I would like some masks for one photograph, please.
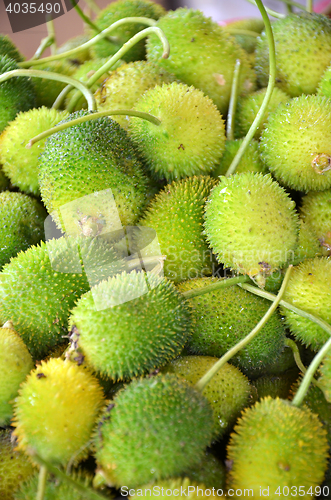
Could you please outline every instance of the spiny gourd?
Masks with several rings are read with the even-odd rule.
[[[299,231],[298,244],[295,250],[293,260],[295,264],[307,259],[323,255],[322,254],[321,240],[317,238],[317,231],[314,231],[313,221],[308,214],[309,210],[305,211],[303,207],[309,205],[304,202],[309,195],[302,198],[301,214],[303,218],[299,220],[299,224],[300,228]],[[316,194],[321,195],[327,192],[323,192],[321,193],[313,193]],[[331,218],[330,221],[331,224]]]
[[[30,454],[36,453],[45,460],[60,465],[66,465],[70,460],[76,462],[88,454],[87,449],[90,443],[91,435],[103,403],[103,393],[96,378],[87,370],[68,360],[53,358],[46,362],[42,361],[30,374],[22,385],[15,403],[14,434],[18,441],[18,449],[23,450]]]
[[[218,487],[223,489],[225,488],[226,472],[225,466],[224,466],[222,461],[217,458],[213,454],[206,450],[200,462],[195,466],[188,469],[180,475],[184,478],[187,477],[192,481],[205,484],[207,488],[217,485]]]
[[[260,34],[263,30],[265,26],[263,20],[258,18],[245,18],[233,21],[228,23],[223,27],[225,31],[234,37],[236,41],[244,50],[250,54],[254,53],[256,47],[257,41],[257,34]]]
[[[67,483],[61,482],[57,479],[54,479],[48,476],[45,488],[45,500],[85,500],[87,496]],[[38,475],[36,474],[27,481],[20,485],[19,490],[15,493],[14,500],[35,500],[38,489]],[[78,472],[69,477],[81,484],[89,488],[91,484],[91,478],[82,472]]]
[[[250,332],[267,311],[270,305],[268,301],[254,295],[236,286],[213,291],[187,299],[192,311],[192,325],[191,334],[187,346],[192,353],[197,354],[220,357],[241,340]],[[235,364],[245,372],[258,374],[260,370],[267,366],[279,357],[284,346],[285,331],[278,314],[274,313],[258,335],[231,359],[231,363]],[[217,278],[201,278],[187,281],[177,286],[181,292],[198,289],[209,285],[218,281]]]
[[[203,482],[193,480],[187,477],[181,478],[170,478],[156,482],[158,484],[152,483],[141,486],[135,490],[135,494],[131,496],[127,497],[131,500],[135,499],[135,495],[141,498],[148,498],[155,499],[161,495],[167,496],[171,500],[176,500],[177,497],[186,497],[191,500],[195,500],[199,498],[206,498],[210,496],[212,492]],[[217,496],[222,499],[223,496],[223,492],[221,488],[217,488]]]
[[[35,469],[32,464],[27,455],[16,449],[15,439],[14,439],[10,428],[3,430],[0,429],[0,496],[1,500],[14,500],[14,495],[21,483],[32,477],[35,472]]]
[[[318,381],[319,385],[319,386],[323,391],[325,398],[328,402],[329,403],[331,403],[331,359],[330,354],[327,354],[322,363],[320,370],[321,375]],[[330,439],[331,441],[331,436]]]
[[[100,421],[95,441],[97,462],[109,485],[132,487],[180,474],[189,467],[198,464],[202,457],[206,446],[210,444],[213,432],[213,420],[212,411],[204,397],[196,390],[173,375],[166,374],[135,380],[116,396],[113,403]]]
[[[292,97],[315,93],[319,82],[325,70],[330,65],[331,51],[331,20],[324,15],[312,13],[301,12],[300,14],[291,14],[272,24],[272,29],[275,41],[276,55],[276,85]],[[256,69],[259,83],[263,88],[267,86],[269,75],[269,52],[267,36],[265,30],[258,41],[256,49]]]
[[[318,239],[323,249],[327,255],[331,255],[331,188],[322,192],[311,192],[305,195],[302,199],[301,214],[306,224],[310,226],[314,234]]]
[[[202,393],[209,402],[213,410],[214,418],[214,433],[217,440],[230,430],[244,407],[248,405],[248,401],[251,393],[250,385],[248,380],[236,367],[226,363],[214,376],[206,386]],[[175,374],[189,384],[195,385],[201,378],[218,360],[218,358],[207,356],[183,356],[174,360],[163,368],[162,372]]]
[[[175,77],[162,68],[155,64],[145,61],[135,61],[121,66],[112,73],[110,77],[105,80],[100,88],[96,91],[95,95],[97,106],[99,111],[110,109],[132,109],[135,104],[140,98],[145,91],[163,83],[169,83],[175,80]],[[127,129],[129,124],[129,116],[116,115],[112,118],[119,123],[123,128]]]
[[[102,282],[81,298],[73,309],[70,319],[70,327],[76,326],[78,333],[78,345],[82,350],[88,363],[98,372],[115,380],[131,378],[153,370],[165,364],[180,354],[187,340],[190,324],[190,316],[183,297],[179,293],[171,282],[152,273],[146,273],[133,271],[129,274],[123,273]]]
[[[176,181],[168,185],[153,199],[143,217],[138,224],[147,228],[153,228],[156,232],[157,240],[160,246],[161,254],[166,256],[164,264],[164,272],[165,276],[177,283],[188,278],[199,277],[206,274],[212,274],[214,260],[202,233],[203,225],[204,204],[211,190],[216,184],[215,180],[207,176],[198,176]],[[143,256],[156,255],[157,250],[154,244],[146,245],[146,235],[143,231],[137,238],[137,244]]]
[[[308,312],[321,318],[329,324],[331,321],[331,289],[330,285],[331,279],[331,261],[327,258],[316,258],[312,259],[307,259],[294,268],[287,287],[284,294],[284,300]],[[295,337],[307,346],[309,346],[315,351],[319,350],[322,345],[328,340],[329,336],[320,326],[306,318],[297,315],[296,313],[282,307],[282,312],[285,317],[286,323]]]
[[[248,172],[232,176],[228,178],[222,177],[219,183],[211,192],[206,204],[205,219],[205,233],[210,246],[220,262],[242,274],[247,274],[251,276],[271,274],[273,270],[283,266],[292,256],[297,243],[298,223],[298,217],[295,211],[295,205],[286,192],[268,175],[257,174]]]
[[[41,203],[25,194],[17,192],[3,191],[0,195],[0,238],[1,242],[0,255],[0,269],[21,251],[27,250],[31,245],[35,245],[44,239],[44,221],[47,215],[45,210]]]
[[[253,389],[256,388],[256,394],[254,398],[254,390],[252,391],[253,395],[254,402],[262,399],[268,396],[274,398],[278,397],[282,399],[289,399],[292,384],[296,381],[299,375],[299,372],[297,368],[293,368],[292,370],[289,370],[278,375],[264,375],[258,378],[251,382]]]
[[[93,212],[85,211],[86,206],[80,211],[80,203],[88,195],[109,189],[112,191],[103,203],[104,212],[110,212],[109,232],[115,223],[114,229],[120,229],[116,225],[119,217],[122,225],[133,225],[139,216],[145,203],[147,187],[147,179],[143,172],[143,168],[135,148],[127,134],[120,126],[108,117],[104,117],[82,123],[52,135],[46,142],[44,151],[40,159],[40,168],[39,179],[41,195],[49,213],[60,210],[62,206],[71,202],[76,202],[75,211],[71,213],[72,224],[64,228],[62,220],[62,229],[75,233],[79,224],[87,217],[100,219],[100,211]],[[70,115],[66,121],[90,114],[86,111],[79,111]],[[57,224],[61,227],[61,217],[55,216]],[[89,198],[88,207],[92,203]],[[112,195],[115,201],[114,207]]]
[[[248,132],[263,102],[267,89],[263,88],[255,92],[239,97],[238,100],[235,118],[235,137],[240,138],[245,136]],[[254,135],[255,140],[259,140],[262,132],[267,125],[268,116],[272,112],[276,110],[280,103],[284,103],[289,101],[290,97],[279,88],[275,87],[262,120]]]
[[[117,0],[109,5],[100,12],[94,21],[100,30],[107,29],[110,25],[123,18],[130,17],[145,17],[156,20],[165,14],[165,9],[160,5],[154,2],[147,0]],[[123,24],[110,33],[111,42],[104,39],[99,41],[93,46],[92,51],[96,57],[107,57],[116,53],[122,46],[126,42],[137,33],[148,26],[143,23],[135,23],[129,22]],[[145,39],[137,43],[124,54],[123,59],[128,62],[137,60],[141,60],[145,58]]]
[[[65,88],[67,84],[63,82],[55,80],[51,80],[46,78],[32,77],[32,81],[36,92],[36,107],[45,106],[51,108],[60,92]],[[72,76],[75,70],[75,66],[64,60],[60,61],[53,61],[41,64],[36,67],[37,70],[56,73],[67,76]]]
[[[256,140],[252,139],[248,145],[243,156],[236,169],[236,173],[251,172],[256,172],[267,173],[268,169],[262,160],[259,151],[259,144]],[[244,139],[237,139],[231,140],[227,139],[225,143],[225,151],[217,167],[213,171],[211,175],[216,178],[225,175],[240,147]]]
[[[303,491],[302,498],[309,499],[315,492],[314,488],[322,483],[327,464],[328,448],[326,433],[316,415],[306,408],[298,408],[284,400],[267,397],[254,405],[254,407],[244,410],[242,417],[238,422],[231,437],[228,447],[228,458],[231,462],[231,469],[229,473],[229,487],[236,489],[248,489],[253,490],[252,495],[260,498],[262,489],[268,498],[275,500],[286,496],[287,487],[294,492],[293,488],[301,486]]]
[[[129,132],[140,151],[147,164],[149,169],[156,178],[165,178],[169,180],[178,179],[188,176],[203,174],[209,174],[220,160],[224,150],[225,135],[224,122],[214,103],[199,90],[181,83],[173,82],[147,90],[143,96],[135,103],[134,110],[142,112],[147,112],[157,117],[161,122],[158,126],[146,120],[135,117],[130,117]]]
[[[99,280],[116,273],[121,267],[113,250],[104,242],[91,238],[62,238],[50,240],[37,246],[33,246],[26,251],[21,253],[5,266],[0,274],[0,322],[12,321],[15,329],[19,332],[34,358],[39,358],[45,356],[51,348],[63,342],[63,335],[67,335],[67,322],[69,311],[74,305],[77,299]]]
[[[22,55],[18,49],[12,41],[7,35],[0,34],[0,55],[5,55],[14,60],[17,62],[22,62],[24,59],[23,55]]]
[[[18,112],[23,111],[27,111],[32,108],[35,107],[36,101],[35,91],[31,82],[27,77],[13,77],[0,84],[0,104],[1,108],[0,125],[0,133],[4,130],[8,123],[14,119]],[[5,55],[0,55],[0,75],[1,75],[7,72],[19,69],[19,68],[15,60]]]
[[[86,33],[70,38],[64,43],[57,48],[57,55],[79,47],[84,44],[90,40],[90,35]],[[71,64],[82,64],[86,61],[92,58],[89,47],[85,49],[80,51],[67,59]]]
[[[293,189],[306,192],[311,191],[321,191],[331,188],[331,129],[328,125],[331,117],[331,102],[328,98],[314,95],[302,96],[292,99],[287,103],[279,106],[276,111],[269,116],[267,128],[263,131],[261,139],[261,150],[262,156],[270,171],[281,184]]]
[[[5,173],[10,179],[13,185],[18,187],[22,191],[36,195],[39,195],[38,173],[39,155],[44,149],[45,139],[38,142],[30,149],[26,148],[28,141],[42,132],[57,125],[62,120],[68,116],[68,112],[42,107],[37,109],[35,108],[26,112],[19,113],[13,121],[9,124],[0,137],[0,161],[3,165],[3,169]]]
[[[0,427],[8,425],[13,413],[13,409],[12,404],[14,399],[17,395],[20,384],[24,381],[29,372],[33,369],[33,362],[30,354],[27,348],[17,332],[11,328],[11,325],[8,321],[0,330],[0,368],[2,375],[0,381]]]
[[[147,44],[147,60],[158,64],[188,85],[192,85],[211,98],[223,115],[226,113],[230,97],[234,69],[237,58],[241,60],[241,68],[239,80],[239,93],[253,90],[255,86],[255,76],[250,66],[248,55],[236,42],[234,38],[223,30],[219,25],[203,15],[201,11],[184,8],[179,8],[174,11],[170,11],[157,22],[156,26],[163,30],[170,44],[171,53],[168,59],[162,59],[163,49],[160,40],[153,33],[149,38]]]

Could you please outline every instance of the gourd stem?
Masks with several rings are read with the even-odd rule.
[[[9,79],[13,77],[22,76],[27,76],[32,77],[43,78],[57,81],[69,84],[76,88],[83,94],[86,99],[90,111],[94,111],[96,108],[96,103],[93,95],[89,89],[81,82],[68,76],[52,72],[38,70],[32,69],[18,69],[3,73],[0,77],[0,84]]]
[[[285,343],[285,345],[291,348],[297,366],[303,374],[305,374],[307,369],[306,368],[303,364],[301,359],[299,350],[296,344],[292,339],[286,338]]]
[[[145,17],[129,17],[118,20],[114,23],[97,35],[90,40],[81,45],[80,46],[65,52],[44,58],[40,60],[35,60],[25,61],[17,64],[21,68],[28,68],[39,64],[48,63],[54,61],[73,57],[89,48],[115,30],[120,26],[129,22],[136,23],[144,24],[148,26],[155,26],[156,21]]]
[[[31,61],[39,59],[45,50],[52,45],[54,40],[52,36],[47,36],[41,40],[40,44],[32,58]]]
[[[306,10],[308,13],[312,13],[313,11],[313,0],[307,0],[306,6]]]
[[[117,52],[114,56],[113,56],[92,75],[86,83],[86,87],[90,88],[98,81],[101,76],[108,72],[111,67],[137,43],[144,38],[149,35],[153,33],[157,35],[160,39],[163,46],[163,58],[168,58],[170,52],[170,48],[169,43],[163,32],[160,28],[156,27],[148,27],[135,35],[122,46]],[[75,93],[71,99],[67,107],[69,113],[73,111],[80,97],[79,93]]]
[[[256,0],[256,3],[261,13],[265,26],[269,49],[269,79],[266,93],[261,106],[250,128],[225,175],[227,178],[234,173],[248,146],[255,134],[257,129],[261,123],[266,111],[274,89],[276,76],[276,66],[275,45],[271,25],[266,11],[261,0]]]
[[[38,486],[36,500],[44,500],[46,486],[47,474],[47,468],[43,465],[40,467],[38,481]]]
[[[254,31],[242,29],[238,28],[226,27],[226,32],[231,34],[232,35],[241,35],[250,36],[254,38],[258,38],[260,35],[260,33]]]
[[[131,110],[127,110],[108,110],[94,113],[77,118],[68,122],[63,123],[45,131],[41,133],[33,138],[27,143],[26,148],[31,148],[33,144],[41,140],[46,138],[55,133],[59,132],[68,128],[72,126],[78,125],[84,122],[100,118],[111,115],[126,115],[133,116],[148,120],[155,125],[160,125],[161,121],[156,117],[148,113]]]
[[[207,286],[192,290],[187,290],[181,294],[187,299],[188,299],[218,290],[224,288],[230,287],[240,283],[245,283],[250,282],[250,278],[246,275],[242,275],[244,276],[240,276],[232,278],[221,279],[218,281]]]
[[[98,34],[102,33],[102,30],[86,15],[85,14],[76,2],[76,0],[70,0],[71,3],[79,16],[80,16],[84,23],[91,27]],[[104,39],[110,43],[113,43],[115,40],[118,43],[117,39],[113,40],[109,37],[106,36]]]
[[[287,270],[281,287],[275,300],[264,316],[248,335],[233,347],[215,363],[211,369],[199,380],[195,386],[196,389],[202,392],[206,386],[210,381],[215,374],[221,369],[224,364],[228,361],[251,341],[260,331],[274,312],[278,306],[284,293],[290,277],[291,272],[293,267],[290,265]]]
[[[57,46],[55,32],[54,24],[52,19],[50,18],[46,23],[48,35],[52,40],[52,44],[50,46],[52,55],[55,55],[57,51]]]
[[[235,65],[233,76],[229,106],[229,109],[227,117],[227,140],[234,140],[234,132],[235,118],[237,103],[239,87],[239,81],[241,62],[239,59],[237,59]]]

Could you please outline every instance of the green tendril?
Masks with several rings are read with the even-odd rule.
[[[306,5],[306,10],[308,13],[312,13],[313,11],[313,0],[307,0]]]
[[[265,7],[265,11],[270,15],[276,18],[281,19],[285,18],[286,17],[285,15],[273,10],[269,8]],[[260,0],[246,0],[250,3],[255,6],[259,7]]]
[[[278,0],[280,1],[285,4],[286,4],[287,7],[289,7],[289,12],[291,12],[293,11],[293,7],[295,7],[301,10],[306,10],[306,7],[303,5],[299,3],[292,0]]]
[[[234,173],[248,146],[255,134],[257,129],[261,123],[266,111],[274,89],[276,77],[276,60],[274,39],[270,22],[266,11],[261,0],[256,0],[256,3],[261,13],[264,22],[269,48],[269,79],[266,93],[261,106],[252,124],[239,149],[225,175],[227,178]]]
[[[46,486],[47,474],[47,468],[43,465],[40,467],[38,481],[38,486],[36,500],[44,500]]]
[[[71,58],[84,51],[92,46],[99,41],[105,38],[109,34],[120,26],[129,22],[133,23],[137,23],[144,24],[151,27],[155,26],[156,21],[145,17],[129,17],[118,20],[107,28],[102,31],[102,32],[80,46],[60,54],[56,54],[52,56],[39,60],[35,60],[25,61],[17,64],[20,68],[28,68],[36,65],[50,62],[67,58]]]
[[[227,117],[227,140],[234,140],[234,133],[235,117],[239,88],[239,80],[241,64],[241,60],[237,59],[235,65],[233,76],[229,106],[229,109]]]
[[[57,51],[57,46],[55,32],[54,24],[52,19],[50,18],[46,23],[48,35],[49,38],[52,39],[52,42],[50,46],[52,55],[55,55]]]
[[[32,58],[31,61],[36,60],[38,60],[46,49],[52,45],[54,41],[54,39],[52,36],[48,36],[42,39],[40,44]]]
[[[147,36],[153,33],[159,37],[161,42],[163,46],[163,51],[162,58],[168,58],[170,53],[170,48],[169,43],[163,32],[160,28],[156,27],[148,27],[135,35],[122,46],[117,52],[114,56],[113,56],[92,75],[86,83],[86,87],[90,88],[98,81],[101,76],[109,71],[112,66],[128,52],[134,45]],[[69,113],[73,111],[79,100],[81,96],[76,92],[71,99],[67,107]]]
[[[285,342],[285,345],[291,348],[294,358],[295,361],[300,371],[304,374],[306,373],[306,368],[303,364],[301,359],[299,350],[296,344],[292,339],[286,338],[284,344]]]
[[[215,363],[211,369],[196,383],[195,388],[202,392],[206,386],[212,378],[222,367],[228,361],[251,341],[258,334],[277,308],[281,300],[287,286],[291,273],[293,267],[289,266],[287,270],[281,287],[275,300],[261,320],[259,322],[247,336],[239,342],[233,347]]]
[[[82,123],[107,116],[116,115],[122,115],[133,116],[148,120],[152,123],[157,126],[161,124],[161,121],[156,117],[148,113],[131,110],[127,110],[108,110],[100,112],[96,112],[89,115],[86,115],[70,121],[63,123],[45,131],[41,133],[33,138],[27,143],[26,148],[30,148],[37,142],[48,137],[53,134]]]
[[[4,73],[0,77],[0,84],[9,79],[13,77],[26,76],[32,77],[43,78],[50,80],[53,80],[69,84],[76,88],[83,94],[86,99],[88,106],[89,111],[94,111],[96,108],[96,103],[93,95],[91,91],[81,82],[68,76],[52,72],[30,69],[17,69],[19,70],[14,70]]]
[[[76,2],[75,0],[70,0],[71,3],[79,16],[80,16],[84,23],[91,27],[98,34],[102,33],[102,30],[87,16],[85,14]],[[104,39],[110,43],[118,43],[118,39],[106,36]]]
[[[246,275],[242,276],[231,278],[221,279],[218,281],[207,286],[192,290],[188,290],[181,293],[186,299],[190,299],[194,297],[225,288],[236,285],[237,284],[251,282],[250,278]]]

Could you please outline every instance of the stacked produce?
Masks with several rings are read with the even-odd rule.
[[[271,23],[261,0],[256,0],[262,18],[232,23],[223,28],[196,10],[182,8],[168,12],[149,0],[117,0],[90,20],[76,7],[89,26],[84,36],[42,58],[43,42],[30,61],[26,61],[8,37],[0,36],[0,325],[0,498],[7,500],[74,500],[140,496],[239,497],[329,497],[331,484],[330,448],[331,340],[331,68],[331,20],[308,10],[294,14],[292,2],[287,0],[289,13]]]

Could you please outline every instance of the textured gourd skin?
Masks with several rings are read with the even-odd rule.
[[[242,274],[248,274],[252,276],[259,274],[269,275],[274,270],[285,265],[287,261],[292,259],[297,242],[298,226],[298,217],[295,211],[295,205],[284,190],[270,176],[248,172],[233,176],[229,178],[221,177],[219,184],[212,190],[206,204],[205,219],[205,233],[210,246],[220,262]]]
[[[241,60],[241,70],[239,80],[239,92],[252,91],[255,86],[255,75],[250,65],[247,53],[236,43],[235,39],[209,18],[205,17],[200,11],[186,8],[179,8],[174,11],[170,11],[157,22],[156,26],[162,29],[170,44],[171,52],[168,59],[162,59],[163,49],[159,39],[154,34],[149,37],[147,44],[147,60],[158,64],[188,85],[192,85],[202,91],[213,100],[223,117],[227,111],[231,91],[231,85],[236,58]]]
[[[145,17],[156,20],[165,14],[165,9],[159,4],[146,0],[120,0],[113,2],[101,11],[94,21],[97,26],[102,30],[107,28],[116,21],[126,17]],[[137,33],[143,29],[147,28],[148,25],[136,23],[127,23],[119,27],[115,30],[111,32],[110,36],[119,40],[115,43],[109,43],[109,41],[101,40],[93,46],[92,51],[96,57],[107,57],[116,53],[122,46],[126,42]],[[126,62],[145,59],[145,40],[143,39],[132,47],[123,57]]]
[[[51,108],[61,91],[66,87],[67,83],[44,78],[40,78],[32,77],[32,82],[36,92],[36,107],[44,106]],[[61,60],[57,61],[52,61],[38,65],[37,69],[43,71],[57,73],[66,76],[72,76],[75,70],[75,65],[71,64],[66,60]]]
[[[269,171],[263,162],[259,153],[259,144],[256,140],[252,139],[249,144],[242,159],[240,161],[236,169],[236,173],[251,172],[257,172],[266,173]],[[217,179],[220,175],[225,175],[242,143],[244,139],[237,139],[231,140],[227,139],[225,143],[225,151],[216,169],[212,172],[212,176]]]
[[[225,133],[224,122],[214,103],[198,89],[186,85],[182,83],[173,82],[147,90],[143,96],[136,102],[134,109],[141,112],[148,112],[155,116],[161,121],[160,125],[155,125],[146,120],[134,117],[130,118],[129,132],[140,151],[147,164],[149,169],[156,178],[164,178],[168,181],[194,175],[209,174],[219,161],[223,153],[225,140]]]
[[[0,429],[0,496],[1,500],[14,500],[14,494],[22,482],[29,479],[35,472],[35,469],[31,463],[27,455],[17,450],[15,445],[12,440],[12,433],[10,429],[4,430]]]
[[[168,185],[153,199],[143,217],[137,225],[155,229],[161,254],[167,256],[164,265],[164,274],[176,284],[188,278],[200,276],[212,273],[214,261],[212,254],[208,247],[203,234],[203,218],[205,202],[211,190],[218,183],[208,176],[198,176],[174,182]],[[142,249],[146,248],[144,231],[138,238],[137,245]],[[155,246],[151,245],[144,252],[149,255],[157,255]]]
[[[270,306],[269,302],[259,297],[254,296],[245,290],[235,286],[217,290],[188,299],[192,312],[192,333],[188,343],[189,350],[195,354],[220,357],[247,335],[255,326],[267,311]],[[279,357],[284,347],[285,331],[278,314],[273,314],[261,331],[250,343],[231,358],[231,363],[235,364],[246,373],[258,375],[262,370]],[[178,289],[182,292],[201,288],[217,282],[217,278],[201,278],[187,281],[178,285]]]
[[[189,467],[199,463],[204,453],[204,449],[211,441],[213,430],[213,420],[212,411],[204,397],[192,387],[179,380],[175,375],[167,375],[135,380],[114,398],[114,408],[109,408],[100,422],[99,430],[96,436],[96,458],[108,483],[117,486],[127,485],[132,487],[180,474]]]
[[[111,189],[116,205],[116,213],[114,217],[119,216],[123,225],[133,225],[139,216],[146,201],[147,179],[143,172],[141,162],[138,157],[137,152],[126,132],[109,117],[88,121],[52,135],[46,142],[45,149],[40,159],[40,168],[39,179],[41,195],[49,214],[59,209],[65,204],[94,193]],[[65,121],[88,115],[88,111],[80,111],[71,114]],[[55,216],[57,224],[61,227],[61,221]],[[105,212],[108,208],[104,206]]]
[[[115,380],[127,379],[155,370],[180,354],[188,338],[190,327],[190,313],[183,298],[171,282],[150,273],[137,272],[133,271],[129,274],[123,273],[102,282],[81,298],[72,312],[70,319],[70,326],[78,329],[78,345],[82,350],[88,363],[97,371]]]
[[[192,481],[205,484],[207,487],[212,487],[216,485],[220,488],[225,489],[226,471],[225,467],[221,461],[208,451],[207,450],[204,454],[202,459],[196,466],[192,467],[181,474],[181,478],[188,478]]]
[[[242,409],[247,405],[251,390],[248,379],[242,374],[238,368],[226,363],[214,376],[212,380],[206,386],[202,393],[209,402],[214,414],[214,428],[215,436],[219,438],[229,431],[240,414]],[[168,373],[173,373],[194,386],[202,377],[218,360],[218,358],[207,356],[182,356],[173,361],[161,371]]]
[[[83,494],[70,485],[53,478],[48,475],[45,490],[45,500],[85,500]],[[38,475],[36,474],[31,478],[25,482],[15,494],[14,500],[35,500],[38,487]],[[75,475],[71,478],[88,487],[91,487],[91,478],[82,476],[82,474]]]
[[[303,95],[279,106],[275,112],[269,115],[268,124],[261,137],[261,151],[262,157],[273,176],[283,185],[289,188],[305,192],[312,191],[322,191],[331,188],[331,171],[330,167],[331,151],[331,129],[329,125],[331,116],[331,102],[327,97],[312,95]]]
[[[102,111],[109,109],[132,109],[135,104],[145,91],[163,83],[169,83],[175,80],[175,77],[162,68],[155,64],[145,61],[135,61],[123,65],[112,73],[103,83],[101,87],[97,90],[95,94],[98,110]],[[129,116],[114,115],[113,119],[118,122],[121,126],[127,130],[129,125]]]
[[[24,343],[17,333],[11,329],[7,328],[0,328],[0,367],[2,375],[0,381],[0,426],[8,425],[13,413],[12,403],[18,392],[19,387],[33,367],[33,362],[30,354]]]
[[[15,120],[10,123],[0,137],[0,162],[2,163],[4,172],[9,178],[14,186],[17,186],[22,191],[36,195],[39,195],[38,170],[39,157],[45,146],[45,140],[38,141],[32,148],[27,149],[26,146],[30,139],[36,136],[42,132],[57,125],[60,121],[67,117],[68,113],[42,107],[38,109],[35,108],[23,113],[19,113]]]
[[[75,462],[87,455],[87,449],[90,438],[103,402],[103,392],[96,378],[87,370],[68,360],[65,361],[59,358],[52,358],[46,362],[42,361],[22,385],[15,403],[14,433],[18,440],[18,449],[35,452],[44,459],[60,465],[66,465],[70,459],[75,458]]]
[[[0,269],[21,251],[27,250],[31,245],[35,245],[44,239],[44,221],[47,215],[45,210],[41,203],[25,194],[13,192],[5,191],[0,194],[0,238],[1,242],[0,255]]]
[[[4,35],[0,34],[0,55],[5,55],[14,60],[17,62],[22,62],[24,59],[23,55],[19,52],[17,48],[9,37]]]
[[[315,93],[319,82],[325,70],[330,65],[331,51],[331,21],[325,15],[303,13],[297,14],[291,14],[273,24],[272,28],[275,41],[276,55],[276,85],[292,97]],[[256,52],[256,69],[259,84],[263,87],[267,86],[269,74],[269,52],[266,32],[264,31],[258,41]]]
[[[0,84],[0,105],[1,109],[0,124],[0,133],[4,130],[8,123],[13,120],[18,112],[23,111],[27,111],[35,106],[35,91],[31,82],[27,77],[15,77],[17,78],[12,78]],[[19,68],[15,60],[5,55],[0,55],[0,76],[2,74]]]
[[[67,322],[70,310],[81,295],[89,290],[90,284],[102,279],[103,270],[101,266],[109,255],[105,253],[108,247],[96,240],[86,239],[69,239],[61,238],[29,248],[26,252],[22,252],[4,267],[0,275],[0,322],[12,321],[15,329],[19,332],[34,358],[39,359],[47,354],[51,348],[63,342],[63,335],[67,335]],[[119,264],[114,253],[114,273]],[[111,265],[105,268],[105,272],[110,273]],[[84,273],[84,264],[86,269]]]
[[[304,220],[310,227],[322,246],[323,251],[329,256],[331,253],[331,188],[322,192],[310,192],[302,198],[301,213]]]
[[[331,321],[331,290],[330,286],[331,278],[331,263],[330,259],[317,257],[313,259],[308,259],[301,263],[293,269],[289,282],[284,294],[284,300],[289,302],[297,307],[321,318],[329,324]],[[295,337],[315,351],[319,350],[322,345],[327,341],[329,337],[327,333],[318,325],[305,318],[299,316],[295,313],[282,307],[282,313],[285,317],[286,323]]]

